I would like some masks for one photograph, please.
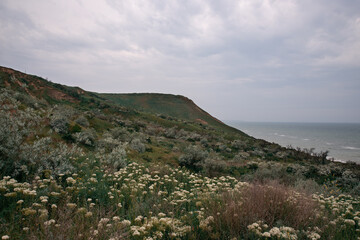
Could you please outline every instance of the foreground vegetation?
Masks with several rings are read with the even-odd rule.
[[[316,153],[312,150],[287,148],[248,136],[213,119],[204,112],[196,110],[196,105],[188,101],[183,109],[195,108],[186,112],[176,112],[177,116],[171,116],[172,111],[153,114],[159,105],[149,94],[144,95],[152,101],[151,111],[141,111],[120,105],[97,94],[52,83],[35,76],[30,76],[10,69],[0,68],[0,235],[4,239],[238,239],[358,239],[360,235],[360,166],[353,163],[342,164],[326,160],[326,153]],[[166,95],[166,99],[179,97]]]
[[[310,197],[279,185],[261,185],[242,182],[228,176],[208,178],[181,168],[174,168],[132,163],[116,172],[102,169],[101,160],[84,158],[72,160],[79,164],[76,172],[63,175],[36,177],[31,183],[19,182],[9,177],[4,177],[0,182],[1,195],[0,195],[2,218],[7,221],[2,226],[1,232],[15,239],[119,239],[123,238],[136,239],[230,239],[234,238],[261,239],[355,239],[360,230],[360,198],[344,195],[327,197],[315,194]]]

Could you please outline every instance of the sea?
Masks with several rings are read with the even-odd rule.
[[[299,147],[303,149],[306,148],[308,149],[315,148],[314,152],[318,153],[320,152],[329,151],[328,158],[337,161],[345,162],[352,161],[360,164],[360,123],[295,123],[265,122],[253,122],[231,121],[226,121],[227,124],[240,130],[251,136],[271,142],[277,143],[282,146],[286,147],[290,145],[295,148]]]

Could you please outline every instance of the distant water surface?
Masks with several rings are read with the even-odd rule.
[[[302,148],[315,148],[315,152],[325,151],[329,151],[329,156],[336,160],[347,161],[353,161],[360,164],[360,123],[267,123],[251,122],[229,121],[226,123],[254,137],[277,143],[285,147],[289,145]]]

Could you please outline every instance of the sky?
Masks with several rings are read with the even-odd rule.
[[[118,93],[155,92],[177,94],[189,97],[199,106],[214,116],[222,120],[293,122],[360,122],[360,1],[356,0],[278,0],[165,0],[133,0],[129,1],[113,0],[0,0],[0,65],[43,77],[57,83],[80,87],[89,91]]]

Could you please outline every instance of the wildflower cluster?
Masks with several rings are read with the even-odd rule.
[[[281,201],[276,200],[280,196],[276,187],[266,186],[258,189],[251,184],[239,181],[232,177],[226,176],[211,178],[200,175],[181,168],[172,168],[164,166],[140,164],[133,162],[116,172],[111,172],[93,164],[92,159],[77,159],[81,164],[76,172],[51,176],[36,177],[32,182],[19,182],[7,175],[0,180],[0,199],[1,203],[0,214],[14,228],[0,228],[0,234],[21,238],[37,238],[41,236],[47,238],[57,235],[63,238],[90,239],[187,239],[191,238],[214,239],[229,237],[265,239],[329,239],[345,235],[350,239],[359,235],[360,223],[360,200],[349,196],[327,197],[315,194],[310,200],[317,204],[305,222],[302,218],[292,219],[284,217],[276,220],[277,215],[285,216],[280,209],[297,210],[294,206],[307,207],[302,202],[304,195],[294,192],[287,192]],[[275,209],[270,217],[255,211],[259,219],[248,224],[244,228],[236,224],[246,218],[240,212],[253,211],[250,203],[257,204],[248,197],[254,194],[253,189],[268,197],[268,203],[259,199],[260,203]],[[252,216],[247,216],[250,222]],[[276,198],[271,195],[277,193]],[[274,207],[280,204],[279,209]],[[14,219],[18,219],[15,225]]]

